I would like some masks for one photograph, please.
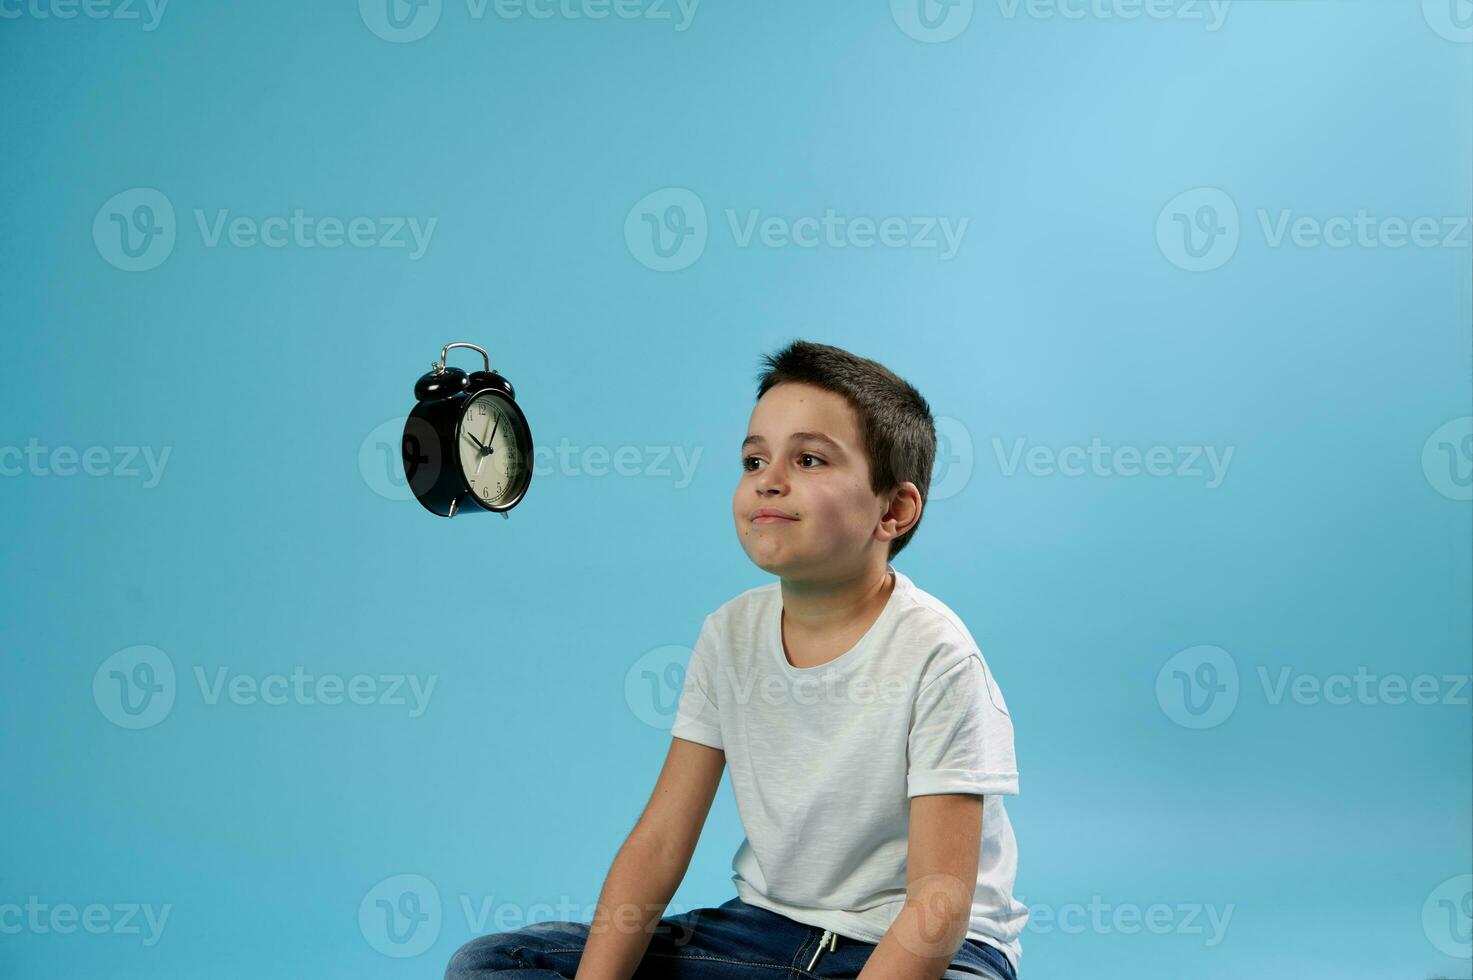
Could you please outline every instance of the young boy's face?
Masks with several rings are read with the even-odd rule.
[[[888,504],[870,490],[870,467],[855,411],[840,394],[807,384],[785,383],[774,386],[759,400],[752,413],[742,451],[742,475],[733,498],[733,514],[740,543],[751,560],[767,572],[788,578],[838,578],[858,572],[875,546],[888,553],[888,541],[874,537]],[[753,512],[767,507],[791,519],[753,520]]]

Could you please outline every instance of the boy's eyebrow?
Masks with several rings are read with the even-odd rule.
[[[814,442],[826,446],[833,452],[837,454],[843,454],[843,449],[837,442],[825,434],[816,432],[795,432],[788,438],[791,443],[806,442]],[[746,437],[742,444],[742,449],[757,445],[767,445],[763,436],[753,434]]]

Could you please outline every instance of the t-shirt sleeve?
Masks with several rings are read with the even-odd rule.
[[[703,624],[687,666],[671,732],[673,736],[719,749],[723,748],[716,688],[718,647],[716,629],[712,617],[708,616]]]
[[[1018,786],[1012,722],[1001,694],[980,654],[974,652],[925,684],[918,693],[908,738],[907,796],[947,793],[1017,795]]]

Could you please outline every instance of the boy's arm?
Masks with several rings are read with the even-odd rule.
[[[958,793],[918,795],[910,801],[907,866],[907,896],[901,911],[868,959],[858,980],[937,980],[942,977],[966,937],[976,885],[982,833],[983,795]]]
[[[685,874],[716,793],[725,764],[724,751],[675,737],[648,803],[615,858],[604,883],[575,980],[629,980],[644,955],[656,925]]]

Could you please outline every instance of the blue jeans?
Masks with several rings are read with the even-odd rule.
[[[733,898],[716,908],[701,908],[659,920],[633,980],[795,980],[799,978],[855,978],[877,945],[840,935],[833,950],[826,946],[809,970],[824,931]],[[573,980],[591,927],[586,922],[544,921],[517,930],[482,936],[468,942],[453,955],[444,980]],[[943,980],[967,980],[981,976],[990,980],[1017,980],[1011,965],[999,949],[969,938],[963,942]]]

